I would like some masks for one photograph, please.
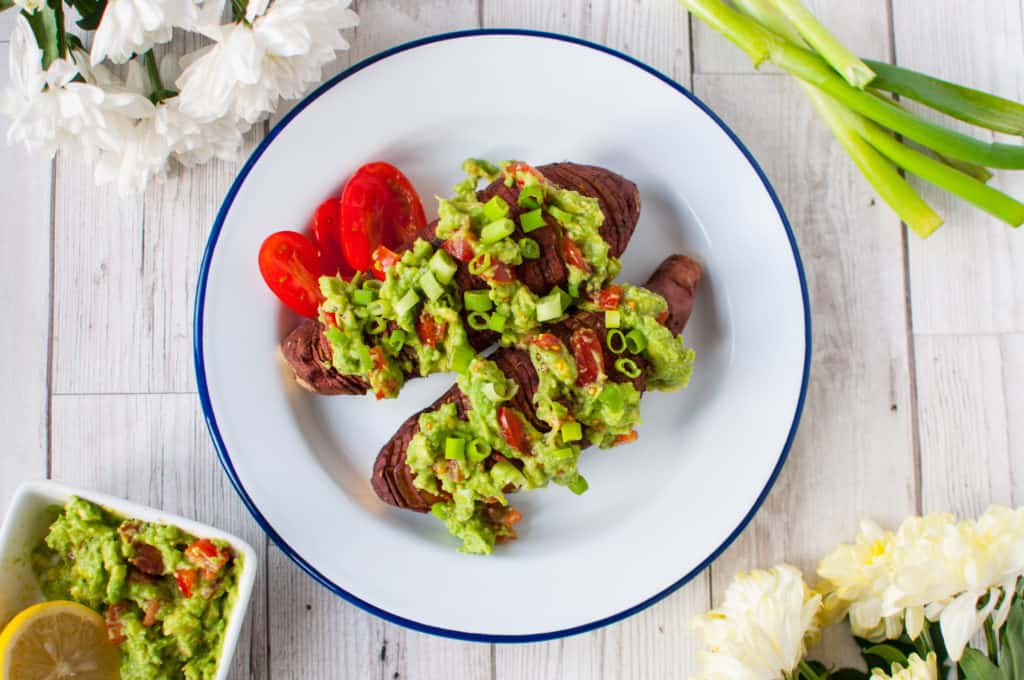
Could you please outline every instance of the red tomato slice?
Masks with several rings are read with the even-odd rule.
[[[443,243],[444,249],[453,257],[457,260],[467,263],[472,260],[475,254],[472,245],[467,241],[458,237],[451,237]]]
[[[195,590],[198,580],[198,574],[196,569],[178,569],[175,573],[175,578],[180,591],[185,598],[191,598]]]
[[[591,271],[590,266],[576,242],[567,236],[565,236],[562,241],[564,258],[567,263],[589,273]]]
[[[399,248],[426,225],[426,218],[419,198],[408,179],[396,168],[386,163],[378,162],[365,165],[358,169],[346,185],[342,195],[340,208],[341,244],[346,259],[356,270],[367,271],[373,266],[372,253],[380,244],[394,250]]]
[[[319,259],[315,245],[307,238],[300,233],[289,231],[281,231],[271,235],[264,240],[259,252],[259,269],[267,284],[283,303],[300,315],[309,318],[316,318],[318,305],[323,299],[318,283],[319,267]]]
[[[401,259],[401,255],[382,245],[376,247],[372,254],[373,264],[371,268],[372,274],[378,279],[382,281],[386,280],[386,273],[388,269]]]
[[[582,328],[575,331],[570,339],[578,372],[576,384],[581,387],[597,381],[602,373],[603,361],[603,351],[600,340],[594,330],[590,328]]]
[[[522,453],[525,452],[526,440],[522,424],[517,414],[510,408],[502,406],[497,408],[497,418],[504,437],[507,443],[514,449]]]
[[[340,198],[330,198],[325,201],[317,208],[312,220],[312,231],[318,250],[321,274],[331,276],[339,275],[346,279],[350,278],[355,271],[349,264],[342,251],[340,240]]]
[[[607,310],[613,310],[617,308],[622,297],[623,291],[621,287],[617,285],[609,285],[600,291],[597,297],[597,303],[600,308]]]
[[[447,329],[447,323],[443,321],[439,322],[431,314],[424,312],[418,318],[416,324],[417,333],[421,341],[428,347],[435,347],[444,340]]]

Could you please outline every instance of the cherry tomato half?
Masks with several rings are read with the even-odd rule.
[[[271,235],[264,240],[259,252],[259,269],[266,283],[282,302],[299,315],[309,318],[316,318],[318,305],[323,299],[318,282],[319,260],[316,248],[312,241],[299,233],[291,231],[281,231]]]
[[[571,343],[578,374],[576,384],[580,386],[588,385],[598,380],[603,370],[603,351],[601,343],[595,331],[590,328],[582,328],[575,331],[571,338]]]
[[[407,178],[394,166],[380,161],[361,166],[344,187],[340,205],[341,245],[346,259],[356,270],[367,271],[372,268],[372,252],[381,244],[395,251],[408,241],[427,224],[421,201]]]
[[[339,275],[348,280],[355,272],[346,259],[342,250],[340,239],[340,198],[330,198],[325,201],[317,208],[312,220],[312,231],[318,251],[321,274],[331,276]]]
[[[497,418],[499,426],[506,441],[512,448],[522,453],[526,453],[526,438],[524,432],[522,423],[515,411],[507,407],[502,406],[497,408]]]

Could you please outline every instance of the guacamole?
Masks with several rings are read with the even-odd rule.
[[[524,163],[506,163],[500,168],[484,161],[471,159],[462,164],[468,177],[457,185],[453,199],[439,199],[439,216],[434,244],[420,239],[401,254],[379,251],[374,255],[384,272],[382,281],[359,274],[347,281],[339,277],[321,277],[320,284],[324,299],[318,310],[331,351],[331,366],[341,374],[365,376],[377,399],[397,396],[407,375],[425,375],[450,370],[465,374],[476,353],[469,340],[469,330],[496,332],[504,346],[522,346],[543,324],[563,318],[579,300],[598,291],[619,272],[620,265],[599,233],[604,217],[597,200],[553,185]],[[564,291],[559,287],[540,296],[516,278],[514,267],[540,256],[539,245],[528,233],[543,228],[562,229],[574,255],[566,258],[568,277]],[[475,192],[480,179],[492,181],[498,178],[521,187],[515,209],[498,195],[482,203]],[[461,268],[484,282],[479,290],[463,290],[456,275]]]
[[[640,393],[632,382],[613,382],[605,371],[603,359],[584,377],[576,360],[586,352],[620,354],[623,370],[644,372],[644,388],[668,391],[686,387],[693,369],[694,352],[659,322],[668,309],[663,297],[644,288],[626,285],[617,287],[618,299],[614,311],[589,300],[579,302],[580,310],[605,314],[606,335],[602,339],[590,328],[575,331],[571,348],[549,332],[533,335],[525,345],[539,381],[531,400],[537,417],[545,426],[545,431],[538,430],[521,411],[505,404],[516,395],[519,385],[505,375],[494,361],[475,357],[468,370],[458,376],[458,385],[471,404],[462,420],[451,403],[419,416],[420,430],[408,445],[406,461],[412,471],[416,488],[451,499],[434,504],[432,514],[443,520],[451,533],[462,540],[462,552],[490,554],[495,543],[515,535],[512,527],[519,514],[508,507],[507,492],[540,488],[552,481],[579,495],[589,487],[577,468],[582,443],[588,442],[604,449],[634,439],[641,420],[639,411]],[[589,335],[597,347],[576,341]]]
[[[121,648],[121,676],[122,680],[205,679],[214,678],[228,619],[235,604],[241,560],[225,541],[196,538],[175,527],[121,517],[80,497],[71,499],[59,512],[46,537],[33,554],[34,566],[46,598],[73,600],[105,615],[109,639]]]

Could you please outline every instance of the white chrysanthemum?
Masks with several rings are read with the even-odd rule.
[[[28,13],[33,13],[45,5],[45,0],[14,0],[14,4]]]
[[[281,98],[291,99],[300,96],[309,84],[320,81],[322,67],[333,59],[336,51],[349,48],[339,31],[358,25],[358,16],[348,8],[349,0],[275,0],[268,8],[265,0],[250,3],[246,22],[235,24],[200,23],[195,28],[217,42],[183,59],[185,70],[176,82],[183,112],[198,120],[206,121],[234,117],[251,124],[276,107]],[[211,19],[220,15],[204,6],[203,15]],[[217,3],[207,2],[215,8]]]
[[[915,653],[908,658],[908,665],[905,669],[901,664],[893,664],[891,668],[891,674],[887,674],[880,669],[875,668],[870,677],[874,680],[938,680],[937,660],[935,653],[929,653],[926,660]]]
[[[125,63],[135,54],[142,54],[155,45],[170,41],[174,27],[193,25],[198,15],[194,0],[108,0],[99,25],[95,33],[91,50],[91,64],[97,65],[107,58],[116,63]]]
[[[815,618],[821,608],[821,598],[807,587],[798,569],[788,565],[781,565],[768,571],[758,570],[738,575],[727,590],[721,607],[696,619],[692,626],[701,632],[707,649],[698,654],[699,673],[694,677],[698,680],[774,680],[793,670],[803,658],[808,640],[818,632]]]

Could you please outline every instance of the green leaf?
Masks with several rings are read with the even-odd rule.
[[[0,12],[9,9],[14,5],[13,0],[0,0]]]
[[[75,23],[84,30],[91,31],[96,30],[99,24],[107,4],[106,0],[66,0],[67,4],[71,6],[77,11],[81,18]]]
[[[1012,604],[1008,618],[1000,634],[1001,639],[1000,652],[1000,667],[1003,673],[1003,677],[1011,680],[1015,680],[1020,676],[1024,676],[1024,603],[1019,599]]]
[[[60,49],[60,41],[62,29],[58,21],[58,14],[49,4],[45,4],[34,12],[30,13],[22,11],[22,15],[26,18],[40,48],[43,52],[42,68],[47,69],[53,61],[61,56]]]
[[[890,670],[892,665],[897,663],[904,667],[909,665],[908,659],[906,654],[894,646],[887,644],[877,644],[863,650],[862,653],[865,657],[870,656],[874,656],[883,660],[887,665],[883,667],[886,671]]]
[[[971,647],[965,649],[960,661],[960,667],[964,674],[965,680],[1003,680],[1003,675],[997,667],[983,654],[979,651]]]
[[[864,671],[850,668],[843,668],[833,672],[828,676],[830,680],[867,680],[868,676]]]

